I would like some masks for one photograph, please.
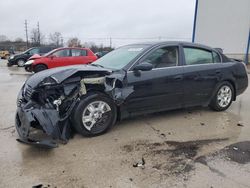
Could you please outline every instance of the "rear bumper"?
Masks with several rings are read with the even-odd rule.
[[[248,85],[248,75],[246,72],[245,76],[243,76],[239,78],[238,77],[237,85],[236,94],[237,96],[241,94],[247,89]]]

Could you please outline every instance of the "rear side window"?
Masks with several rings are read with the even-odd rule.
[[[73,57],[80,56],[86,56],[87,54],[86,50],[74,49],[72,49],[71,52]]]
[[[184,52],[186,63],[187,65],[191,65],[202,64],[212,63],[214,62],[213,57],[213,55],[211,51],[209,51],[197,48],[192,48],[184,47]]]

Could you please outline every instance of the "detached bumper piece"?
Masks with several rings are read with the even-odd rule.
[[[62,119],[60,118],[58,113],[55,109],[46,107],[38,106],[31,101],[25,103],[20,103],[17,109],[16,118],[16,128],[20,138],[16,141],[27,144],[33,145],[40,146],[44,148],[53,148],[58,147],[59,140],[64,143],[67,143],[71,135],[71,131],[69,122],[68,118]]]

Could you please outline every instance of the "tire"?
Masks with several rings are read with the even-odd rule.
[[[46,66],[42,64],[39,64],[35,66],[34,71],[36,73],[47,69],[47,66]]]
[[[17,62],[18,67],[23,67],[25,63],[25,60],[23,59],[19,59],[15,62]]]
[[[96,136],[106,133],[115,123],[117,118],[117,110],[116,106],[112,100],[112,99],[105,95],[106,94],[98,93],[90,93],[83,97],[80,101],[75,108],[72,114],[71,119],[73,126],[77,132],[84,136],[89,136],[87,137]],[[97,108],[101,106],[103,107],[101,108]]]
[[[216,111],[223,111],[227,109],[231,104],[233,100],[235,93],[234,89],[231,83],[227,82],[223,82],[217,87],[216,92],[211,101],[210,106],[209,104],[210,108],[211,108]]]

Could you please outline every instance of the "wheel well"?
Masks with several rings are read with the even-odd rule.
[[[43,65],[44,66],[48,69],[48,66],[47,65],[43,63],[39,63],[39,64],[34,65],[34,68],[39,65]]]
[[[235,101],[236,99],[236,88],[235,83],[231,80],[223,80],[228,82],[233,86],[234,92],[233,100]]]

